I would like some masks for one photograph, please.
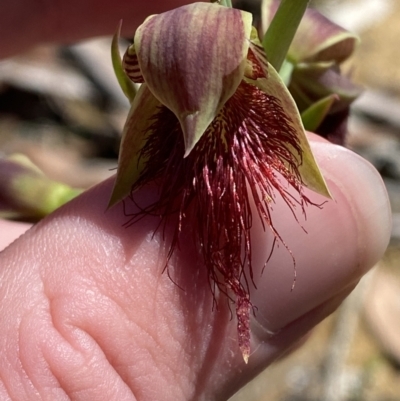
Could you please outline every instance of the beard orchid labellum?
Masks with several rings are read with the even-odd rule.
[[[118,33],[114,39],[112,52],[115,71],[123,89],[131,101],[131,108],[123,132],[117,176],[109,206],[116,204],[152,180],[159,185],[159,200],[136,213],[132,222],[147,214],[159,215],[162,223],[175,218],[175,229],[169,252],[171,256],[178,243],[183,221],[190,217],[200,255],[203,259],[213,286],[211,290],[226,294],[235,304],[239,347],[246,362],[250,354],[250,334],[249,323],[252,306],[249,295],[249,286],[253,278],[251,242],[252,211],[261,219],[265,227],[270,228],[276,240],[283,242],[271,219],[270,207],[279,195],[292,210],[297,204],[302,210],[311,201],[302,193],[305,186],[329,198],[329,192],[312,154],[295,104],[278,74],[269,64],[252,22],[252,14],[215,3],[195,3],[148,18],[137,30],[133,41],[121,62],[117,49]],[[142,84],[135,97],[130,80]],[[293,198],[293,190],[298,194]]]

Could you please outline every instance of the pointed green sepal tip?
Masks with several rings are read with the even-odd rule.
[[[301,149],[301,154],[298,154],[296,150],[288,146],[289,151],[297,157],[299,164],[299,172],[305,186],[314,191],[328,198],[332,198],[329,190],[321,172],[311,150],[297,106],[292,96],[276,70],[268,62],[259,39],[253,36],[250,44],[250,48],[256,57],[266,76],[255,80],[249,80],[250,83],[256,86],[262,91],[278,100],[297,136]]]
[[[184,135],[185,145],[185,152],[184,157],[188,156],[206,129],[209,124],[203,124],[198,120],[202,117],[199,112],[195,112],[197,113],[190,114],[180,119],[182,131]]]
[[[123,68],[120,54],[119,45],[120,34],[122,25],[122,20],[118,24],[117,30],[113,37],[111,47],[111,56],[113,68],[118,82],[123,92],[128,99],[131,104],[136,95],[136,88],[133,82],[129,78],[126,74]]]
[[[290,118],[291,124],[296,131],[302,152],[301,156],[301,163],[299,166],[299,172],[304,183],[308,188],[328,198],[333,199],[324,178],[316,161],[307,138],[297,106],[287,88],[284,84],[276,70],[271,66],[269,70],[270,73],[267,85],[270,92],[274,94],[274,96],[278,98],[285,111]]]
[[[139,63],[144,79],[155,96],[176,115],[182,126],[185,144],[185,155],[189,154],[228,99],[234,94],[243,77],[249,44],[252,20],[252,14],[237,9],[222,7],[215,3],[207,3],[197,2],[148,18],[136,31],[134,42]]]
[[[142,84],[133,102],[123,130],[120,148],[118,164],[118,168],[114,185],[108,206],[108,209],[122,200],[131,193],[132,187],[138,180],[147,160],[145,157],[140,157],[140,151],[146,142],[147,138],[147,134],[153,121],[153,118],[161,105],[159,101],[155,98],[148,88],[146,84]]]

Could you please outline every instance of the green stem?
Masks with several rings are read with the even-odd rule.
[[[231,0],[221,0],[220,3],[220,5],[225,6],[231,8],[232,8],[232,4]]]
[[[309,0],[282,0],[280,5],[267,31],[264,36],[262,43],[268,58],[268,60],[277,71],[279,71],[284,61],[291,43],[297,30],[301,20],[306,10]]]

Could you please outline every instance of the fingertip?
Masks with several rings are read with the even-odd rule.
[[[384,182],[376,169],[369,162],[353,152],[343,147],[331,144],[327,142],[312,142],[312,146],[326,179],[340,191],[342,196],[346,198],[349,209],[349,213],[355,220],[357,236],[357,244],[359,255],[360,276],[376,263],[383,255],[389,243],[392,223],[390,204]]]
[[[377,171],[366,161],[354,153],[344,148],[325,141],[311,141],[313,151],[334,199],[329,200],[307,189],[306,195],[314,205],[306,206],[304,219],[300,212],[296,213],[297,221],[285,203],[277,201],[272,212],[273,224],[283,241],[274,247],[271,257],[269,258],[273,241],[273,236],[259,227],[253,231],[253,266],[262,267],[269,260],[263,272],[256,270],[255,275],[260,277],[256,290],[252,292],[252,300],[258,308],[257,320],[267,331],[276,332],[357,282],[382,256],[389,242],[391,223],[390,207],[385,187]],[[296,287],[291,291],[294,282]]]

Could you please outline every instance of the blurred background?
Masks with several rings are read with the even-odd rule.
[[[311,4],[339,24],[359,34],[361,42],[354,56],[343,68],[366,90],[355,103],[349,120],[347,146],[373,163],[384,179],[390,196],[393,213],[393,229],[391,243],[382,261],[367,275],[340,309],[316,328],[304,346],[275,364],[230,400],[233,401],[400,401],[400,65],[400,0],[314,0]],[[112,175],[116,166],[120,136],[129,105],[119,88],[113,73],[110,58],[110,38],[101,38],[66,47],[52,46],[41,46],[10,59],[0,61],[0,160],[14,153],[26,155],[47,177],[75,188],[84,189]],[[237,0],[236,5],[254,13],[258,18],[260,0]],[[16,217],[1,210],[4,202],[0,193],[0,217]],[[9,171],[0,166],[0,185]]]

